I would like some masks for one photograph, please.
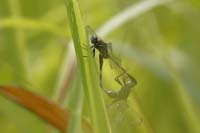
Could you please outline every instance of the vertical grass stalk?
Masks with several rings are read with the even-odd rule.
[[[93,130],[94,133],[107,133],[111,132],[106,113],[105,108],[105,106],[101,91],[99,87],[96,68],[94,61],[92,58],[90,50],[88,44],[88,40],[86,36],[85,29],[82,23],[80,12],[78,6],[78,4],[76,0],[66,0],[66,5],[69,22],[70,29],[74,44],[77,59],[79,68],[80,68],[81,74],[81,79],[83,87],[84,92],[89,106],[90,116],[91,121]],[[87,57],[89,58],[84,58],[85,55],[89,56]],[[87,49],[83,48],[87,45]]]

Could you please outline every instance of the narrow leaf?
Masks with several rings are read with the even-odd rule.
[[[66,131],[68,124],[70,116],[71,116],[69,111],[66,111],[60,107],[56,104],[41,96],[37,94],[24,89],[24,88],[17,87],[11,86],[0,86],[0,93],[1,93],[8,98],[21,105],[26,108],[35,113],[43,119],[54,126],[63,131]]]

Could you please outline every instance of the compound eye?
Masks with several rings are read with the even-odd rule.
[[[90,39],[92,43],[96,43],[98,40],[97,41],[97,36],[96,35],[92,35]]]

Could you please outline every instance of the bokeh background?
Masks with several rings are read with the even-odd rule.
[[[122,25],[116,28],[105,37],[104,40],[113,43],[114,52],[120,59],[123,67],[132,75],[137,79],[138,83],[129,96],[128,103],[133,113],[137,112],[139,117],[143,119],[143,123],[127,126],[125,132],[172,133],[200,133],[200,114],[200,72],[199,70],[200,64],[199,60],[200,56],[199,48],[200,36],[200,0],[170,0],[157,5],[129,20]],[[67,17],[66,9],[64,0],[55,1],[51,0],[0,0],[0,85],[14,85],[23,86],[50,99],[55,101],[62,78],[63,72],[62,68],[63,64],[68,64],[65,69],[68,70],[73,66],[73,60],[66,60],[73,50],[69,45],[71,38]],[[4,97],[0,96],[0,132],[3,133],[43,133],[48,131],[48,125],[38,117]],[[146,1],[136,0],[94,0],[81,0],[79,5],[83,21],[85,25],[90,25],[94,30],[99,28],[115,16],[131,6]],[[103,72],[105,85],[109,88],[120,88],[114,81],[115,70],[110,69],[109,63],[105,61],[106,62]],[[77,84],[81,84],[76,79],[76,72],[74,77],[71,81],[66,92],[68,99],[71,89]],[[105,94],[105,101],[110,100]],[[112,122],[117,124],[117,120]],[[154,0],[154,3],[159,2]],[[128,120],[128,123],[133,120]]]

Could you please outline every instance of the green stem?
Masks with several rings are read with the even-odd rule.
[[[13,57],[11,57],[13,65],[15,66],[15,70],[17,70],[20,74],[21,72],[21,77],[17,76],[16,79],[17,80],[20,82],[22,82],[25,78],[26,80],[27,74],[27,59],[25,38],[24,32],[20,29],[17,29],[12,32],[14,36],[14,42],[8,43],[8,53],[12,53]],[[12,18],[21,18],[20,8],[19,1],[17,0],[9,0],[8,3],[10,7],[10,11]]]

